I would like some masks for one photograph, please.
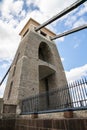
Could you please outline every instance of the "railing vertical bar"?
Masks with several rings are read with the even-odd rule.
[[[85,80],[83,80],[82,84],[79,80],[80,84],[80,86],[82,93],[82,101],[83,99],[82,103],[84,107],[86,102],[85,100],[85,96],[86,97],[84,88],[85,82]]]
[[[86,96],[86,107],[87,105],[87,79],[85,77],[85,87],[84,88]]]
[[[69,87],[69,92],[71,96],[70,97],[71,97],[70,102],[72,104],[72,107],[74,104],[73,98],[75,98],[73,97],[73,92],[72,92],[72,84],[68,84],[68,87]],[[73,97],[73,98],[72,97]],[[71,101],[72,101],[72,102]]]
[[[82,91],[80,87],[79,81],[77,81],[77,88],[78,94],[78,98],[80,102],[81,107],[82,105],[82,99],[83,99],[82,95]]]
[[[80,99],[79,94],[77,90],[78,90],[78,86],[76,80],[75,83],[75,93],[77,106],[78,108],[80,105],[80,103],[78,102]]]
[[[61,112],[59,111],[75,110],[73,111],[78,110],[86,110],[87,106],[87,94],[86,90],[87,86],[87,80],[85,79],[81,79],[83,80],[76,81],[67,85],[67,86],[59,88],[58,90],[58,88],[54,90],[40,94],[33,96],[29,98],[23,100],[22,103],[22,114],[37,113],[41,113],[42,111],[42,113],[56,111]],[[49,106],[46,101],[47,100],[47,96],[49,96]]]
[[[75,105],[76,108],[76,103],[75,102],[76,98],[74,89],[75,89],[74,83],[70,84],[72,85],[72,89],[73,97],[72,96],[73,100],[73,104]]]

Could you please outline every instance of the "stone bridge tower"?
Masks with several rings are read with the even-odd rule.
[[[32,19],[30,19],[26,24],[20,33],[21,37],[21,41],[18,49],[12,64],[11,67],[9,74],[5,91],[4,96],[4,113],[14,113],[18,114],[20,113],[20,109],[19,106],[21,100],[34,95],[51,90],[52,89],[64,86],[66,86],[67,83],[63,67],[61,61],[58,51],[54,42],[50,40],[50,37],[54,37],[56,35],[55,34],[46,28],[44,28],[37,32],[34,31],[36,26],[40,25],[39,23]]]

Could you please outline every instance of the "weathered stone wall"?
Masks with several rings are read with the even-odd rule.
[[[87,110],[83,110],[81,111],[77,111],[73,112],[74,117],[78,118],[82,118],[87,117]]]
[[[0,119],[0,130],[18,130],[16,129],[15,128],[15,119]]]
[[[39,71],[40,73],[39,66],[43,66],[48,68],[49,71],[49,69],[53,69],[55,70],[55,74],[49,76],[48,79],[49,90],[51,90],[51,89],[65,86],[67,83],[63,67],[55,44],[51,41],[37,32],[30,30],[21,41],[13,62],[12,65],[12,67],[10,71],[7,83],[6,88],[4,95],[4,101],[5,107],[7,104],[8,108],[10,105],[17,105],[16,113],[19,113],[20,115],[20,109],[19,105],[21,100],[28,97],[33,96],[40,93],[40,78]],[[46,54],[48,50],[47,60],[46,58],[47,61],[41,61],[39,58],[39,48],[41,43],[43,44],[41,45],[46,45],[47,48],[44,50],[46,50],[45,54]],[[49,52],[50,50],[50,54]]]
[[[51,119],[56,119],[54,118],[59,119],[64,118],[64,112],[60,112],[56,113],[52,113],[44,114],[40,114],[39,113],[38,118],[42,119],[40,118],[44,119],[42,118]],[[80,111],[77,111],[73,112],[73,118],[80,118],[78,119],[83,118],[87,118],[87,110],[84,111],[84,110]]]
[[[3,98],[0,98],[0,118],[2,118],[3,106]]]
[[[23,130],[21,129],[26,130],[87,130],[87,119],[36,119],[32,120],[28,119],[18,119],[20,120],[16,120],[16,122],[15,129],[18,130]]]
[[[76,119],[29,119],[25,118],[23,119],[5,119],[1,120],[0,118],[0,130],[87,130],[87,118],[85,119],[86,118]]]
[[[64,118],[64,112],[58,112],[54,113],[50,113],[42,114],[38,114],[38,119],[59,119]],[[73,113],[73,117],[71,118],[80,118],[78,119],[83,118],[87,118],[87,110],[84,110],[80,111],[74,111]],[[21,117],[26,118],[31,118],[33,116],[31,115],[21,115]]]

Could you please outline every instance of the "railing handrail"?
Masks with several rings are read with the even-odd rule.
[[[87,109],[87,79],[85,78],[81,80],[80,80],[76,82],[76,80],[73,84],[69,84],[64,87],[55,89],[56,90],[52,90],[48,92],[48,91],[43,93],[32,96],[28,98],[22,100],[22,113],[35,113],[35,112],[39,113],[43,113],[48,112],[48,113],[53,111],[53,112],[57,111],[57,112],[69,110],[73,110],[75,111],[79,110],[83,110]],[[50,99],[47,99],[48,98]],[[48,103],[50,104],[47,104]]]

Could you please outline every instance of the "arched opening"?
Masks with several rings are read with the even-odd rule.
[[[56,71],[55,70],[53,55],[51,51],[51,49],[48,44],[47,44],[43,42],[41,43],[40,43],[38,55],[39,59],[43,61],[40,61],[39,64],[39,93],[43,93],[44,91],[44,93],[48,92],[53,88],[51,87],[55,87],[54,86],[50,84],[52,78],[55,74]],[[47,94],[42,98],[40,100],[40,105],[42,106],[42,110],[44,108],[49,108],[50,106],[50,98],[48,94]],[[54,80],[52,83],[53,85]]]
[[[40,59],[51,64],[53,64],[53,58],[52,53],[50,48],[46,43],[42,42],[43,43],[40,43],[38,55],[39,55],[39,59]]]
[[[54,64],[53,53],[51,52],[51,48],[50,47],[47,43],[43,42],[41,42],[39,47],[38,54],[39,59],[41,60],[39,64],[39,88],[40,92],[44,92],[49,91],[49,87],[50,77],[53,77],[51,76],[55,75],[56,70],[55,72],[55,66],[52,64]]]

